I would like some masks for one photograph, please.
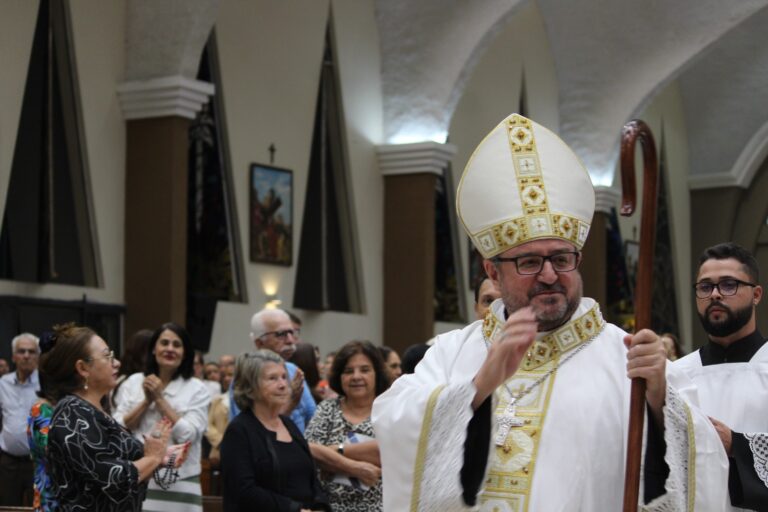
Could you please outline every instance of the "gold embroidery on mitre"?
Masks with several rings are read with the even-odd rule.
[[[510,393],[520,397],[517,403],[516,416],[523,420],[523,425],[511,428],[503,446],[494,446],[495,451],[484,489],[480,497],[481,509],[486,510],[504,510],[523,512],[528,510],[539,444],[557,373],[556,367],[563,356],[600,333],[605,325],[597,303],[589,311],[569,322],[561,328],[539,340],[532,346],[530,359],[538,363],[529,367],[521,366],[512,378],[496,390],[495,414],[500,416],[504,412],[510,399]],[[483,321],[482,331],[485,339],[495,341],[502,331],[504,324],[490,309]],[[544,380],[523,396],[524,391],[545,375]]]
[[[506,126],[509,145],[513,162],[522,212],[520,216],[506,219],[470,235],[474,244],[484,258],[490,258],[528,241],[543,238],[559,238],[573,243],[580,250],[586,241],[590,226],[590,222],[565,214],[551,212],[537,148],[532,121],[518,115],[512,115],[507,121]]]
[[[490,258],[525,242],[541,238],[559,238],[573,243],[578,249],[582,248],[586,240],[590,224],[578,218],[563,214],[557,214],[535,211],[542,206],[533,206],[530,214],[502,221],[479,232],[471,235],[473,243],[484,258]]]
[[[539,214],[545,214],[549,212],[546,191],[541,173],[541,168],[531,121],[519,115],[513,115],[508,120],[507,124],[508,138],[518,185],[518,190],[524,215]]]

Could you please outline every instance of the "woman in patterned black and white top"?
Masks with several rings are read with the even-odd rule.
[[[370,418],[373,400],[389,386],[380,352],[369,341],[352,341],[343,346],[336,355],[331,371],[330,386],[339,396],[320,403],[305,432],[312,454],[321,470],[321,482],[335,512],[361,512],[378,511],[382,509],[382,488],[379,452]]]
[[[145,495],[147,480],[164,457],[171,427],[166,421],[159,422],[143,446],[105,412],[103,406],[110,391],[115,387],[120,363],[104,341],[89,328],[69,325],[54,327],[55,332],[44,335],[40,342],[42,351],[39,370],[49,386],[51,395],[58,401],[52,417],[48,437],[48,461],[54,496],[58,503],[58,511],[139,511]]]

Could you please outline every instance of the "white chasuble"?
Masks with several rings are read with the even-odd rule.
[[[768,343],[765,343],[748,362],[715,364],[703,366],[699,352],[696,351],[671,364],[668,373],[668,379],[676,387],[683,398],[706,414],[724,423],[735,432],[743,433],[750,444],[753,460],[753,467],[758,477],[768,489]],[[727,507],[721,510],[732,511],[745,510],[731,505],[729,500]]]
[[[630,381],[626,376],[626,349],[623,344],[624,331],[604,322],[593,299],[584,299],[570,321],[553,332],[539,334],[517,373],[493,394],[494,416],[505,414],[511,394],[517,397],[513,424],[497,446],[497,432],[491,432],[489,459],[476,510],[499,512],[506,511],[620,511],[622,506]],[[504,322],[503,303],[497,299],[485,320],[440,336],[412,375],[403,376],[374,402],[372,417],[381,454],[385,512],[422,511],[449,512],[471,510],[463,501],[460,478],[468,423],[474,417],[471,405],[475,392],[472,381],[488,353],[487,341],[492,343]],[[720,511],[727,500],[727,460],[715,431],[706,417],[680,399],[674,388],[668,387],[665,417],[666,462],[671,467],[665,493],[643,510]]]

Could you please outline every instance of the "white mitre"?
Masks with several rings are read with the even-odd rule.
[[[540,238],[556,238],[570,241],[580,250],[586,241],[595,207],[594,190],[588,173],[574,152],[556,135],[542,126],[518,114],[511,114],[494,128],[477,147],[464,170],[457,192],[457,211],[465,230],[483,257],[490,258],[518,245]]]

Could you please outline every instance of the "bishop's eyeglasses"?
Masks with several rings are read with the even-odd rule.
[[[532,275],[540,273],[546,261],[550,261],[554,271],[559,273],[572,271],[577,267],[581,253],[576,251],[567,251],[546,256],[540,255],[524,255],[510,258],[498,257],[493,258],[492,261],[501,262],[514,262],[519,275]]]
[[[749,286],[754,287],[758,285],[733,278],[725,278],[716,283],[708,281],[702,281],[694,284],[694,288],[697,298],[702,299],[710,297],[716,287],[722,296],[734,296],[738,291],[739,285]]]

